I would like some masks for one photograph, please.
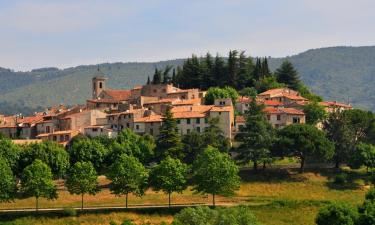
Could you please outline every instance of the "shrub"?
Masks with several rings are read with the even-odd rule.
[[[347,179],[348,177],[346,173],[343,173],[336,175],[334,179],[334,183],[338,185],[343,185],[347,183]]]
[[[369,177],[369,181],[371,182],[371,184],[375,185],[375,174],[373,174]]]
[[[348,205],[336,203],[332,203],[328,205],[319,210],[319,211],[315,220],[317,225],[354,225],[358,216],[357,211]]]
[[[120,225],[136,225],[136,224],[132,222],[133,221],[126,219],[128,220],[122,221],[124,222]]]
[[[76,209],[72,208],[64,208],[62,212],[63,216],[68,216],[72,217],[77,216],[77,213]]]

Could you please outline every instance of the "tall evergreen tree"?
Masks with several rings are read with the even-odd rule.
[[[171,82],[175,87],[177,85],[177,81],[176,70],[177,69],[173,68]]]
[[[147,85],[151,84],[150,77],[151,76],[148,76],[147,83]]]
[[[226,85],[233,87],[236,87],[237,85],[237,81],[238,67],[238,51],[234,50],[229,52],[228,60],[227,65],[227,74],[226,81],[227,81]]]
[[[236,88],[239,90],[241,90],[248,86],[252,85],[252,76],[251,74],[254,68],[253,69],[254,66],[252,61],[251,58],[247,58],[244,52],[245,51],[242,51],[239,56],[238,63],[239,65],[237,79],[236,84],[237,84]]]
[[[215,86],[215,78],[213,72],[213,68],[214,64],[213,59],[210,53],[207,53],[204,59],[202,64],[204,77],[203,78],[205,79],[202,79],[203,85],[202,83],[202,88],[206,90],[207,89],[212,86]]]
[[[160,160],[168,156],[182,160],[184,157],[183,150],[182,152],[183,146],[181,140],[181,138],[178,132],[177,123],[176,119],[173,118],[173,115],[170,108],[168,108],[164,116],[162,124],[160,128],[160,133],[157,139],[157,153],[159,160]]]
[[[216,55],[214,62],[213,69],[213,73],[214,81],[213,86],[225,87],[225,80],[224,82],[225,77],[226,69],[224,60],[218,55]]]
[[[253,72],[253,77],[256,81],[260,80],[261,76],[261,62],[259,58],[258,59],[257,57],[256,62]]]
[[[240,131],[244,132],[240,134],[238,138],[242,143],[238,149],[239,154],[238,157],[242,162],[246,163],[253,162],[253,166],[254,170],[257,170],[259,162],[263,162],[265,168],[265,163],[269,161],[270,155],[270,149],[273,143],[275,135],[273,128],[267,120],[264,111],[263,113],[264,105],[257,104],[255,98],[249,103],[249,110],[245,114],[246,122],[246,126]]]
[[[286,60],[282,64],[276,71],[276,74],[277,80],[279,83],[283,83],[287,85],[290,88],[296,90],[298,90],[300,86],[301,82],[300,78],[297,71],[296,70],[292,64],[292,63]]]
[[[156,68],[155,67],[155,71],[153,77],[152,84],[160,84],[162,80],[162,75],[161,71]]]
[[[169,74],[171,69],[173,68],[171,66],[167,66],[164,68],[163,75],[163,84],[167,84],[171,83],[171,78]]]
[[[265,57],[262,62],[261,65],[261,75],[263,78],[266,77],[270,76],[271,74],[268,64],[268,61],[266,57]]]

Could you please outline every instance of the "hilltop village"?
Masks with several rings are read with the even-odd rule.
[[[206,92],[198,89],[182,89],[175,87],[171,84],[149,84],[135,87],[129,90],[119,90],[111,89],[106,86],[107,77],[98,69],[92,79],[92,98],[87,100],[86,105],[68,108],[62,105],[49,108],[42,112],[38,112],[31,116],[24,117],[19,115],[13,116],[0,115],[0,132],[7,137],[14,139],[14,143],[24,143],[45,140],[50,140],[65,145],[76,135],[81,134],[92,137],[104,135],[110,137],[114,137],[122,130],[127,128],[139,134],[149,134],[156,137],[159,133],[159,129],[163,121],[163,115],[169,106],[174,117],[177,121],[179,133],[183,135],[192,131],[203,132],[205,128],[209,126],[209,118],[219,118],[218,126],[226,137],[232,140],[245,124],[245,118],[240,115],[247,110],[252,99],[244,96],[239,97],[234,106],[231,99],[215,99],[214,105],[204,105],[204,99]],[[268,120],[274,128],[281,128],[290,124],[305,123],[307,117],[301,108],[310,102],[297,92],[288,88],[279,88],[266,91],[257,95],[256,100],[259,104],[265,104],[264,110]],[[320,102],[325,108],[327,112],[337,109],[343,110],[353,108],[349,105],[336,102]]]

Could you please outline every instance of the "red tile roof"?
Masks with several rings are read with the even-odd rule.
[[[292,108],[278,108],[270,107],[266,107],[264,110],[265,113],[270,114],[286,114],[301,115],[305,115],[305,113],[303,111]]]
[[[246,121],[245,117],[243,116],[236,116],[235,121],[237,123],[245,123]]]
[[[109,89],[105,89],[107,90],[103,90],[103,92],[113,98],[113,100],[120,101],[128,100],[131,96],[131,90],[119,90]]]
[[[350,105],[334,101],[326,101],[324,102],[320,102],[320,105],[322,105],[326,107],[339,107],[351,109],[353,107]]]
[[[140,118],[135,118],[134,121],[135,123],[140,122],[145,122],[143,123],[152,122],[161,122],[163,118],[161,115],[151,115],[149,116],[148,116]]]

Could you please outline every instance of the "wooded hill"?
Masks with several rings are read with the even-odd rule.
[[[291,61],[297,70],[304,83],[315,93],[322,96],[327,100],[348,101],[355,106],[366,109],[375,110],[375,46],[370,47],[333,47],[309,50],[305,52],[286,58]],[[91,96],[91,79],[98,65],[85,65],[61,70],[56,68],[46,68],[36,69],[29,72],[15,72],[11,70],[0,68],[0,112],[4,114],[12,114],[17,112],[30,113],[48,106],[55,105],[60,103],[70,105],[82,103]],[[150,63],[110,63],[100,64],[100,69],[109,77],[108,87],[126,89],[138,84],[145,84],[148,76],[152,77],[156,66],[161,69],[168,65],[175,66],[182,65],[183,59]],[[282,62],[285,58],[267,58],[270,68],[273,72]]]

